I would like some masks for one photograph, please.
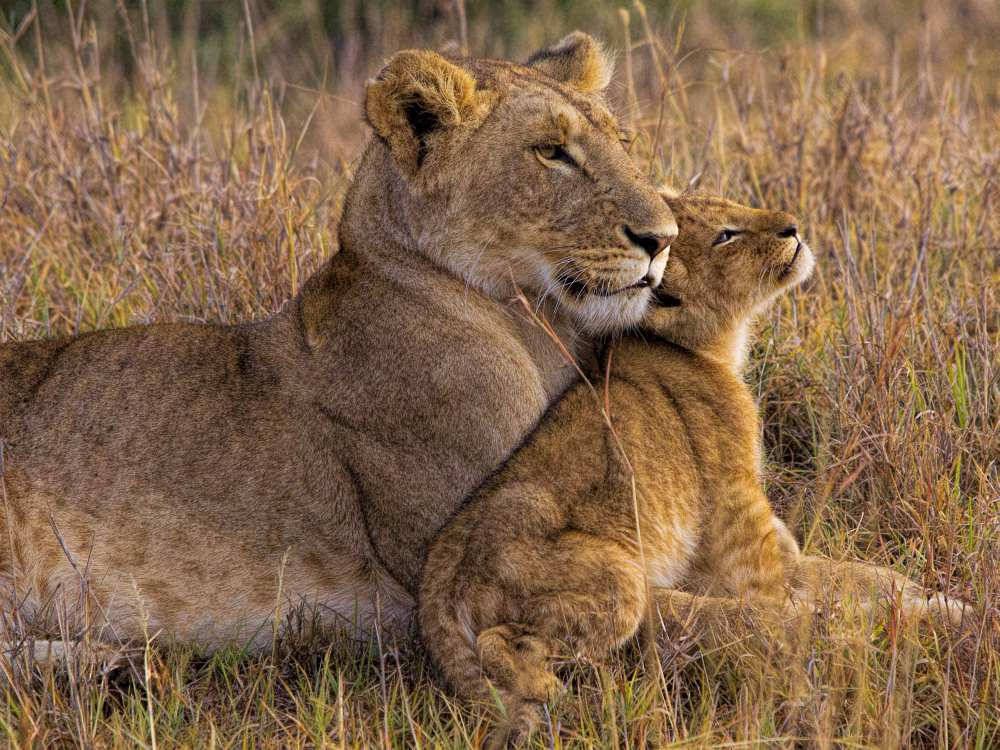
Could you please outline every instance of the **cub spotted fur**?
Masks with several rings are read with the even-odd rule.
[[[419,623],[428,651],[454,689],[468,698],[486,698],[495,688],[518,729],[530,729],[538,708],[559,685],[549,663],[559,656],[599,659],[635,633],[652,603],[660,616],[684,623],[700,622],[721,632],[740,621],[750,605],[787,618],[798,613],[788,596],[806,605],[823,600],[825,586],[852,581],[861,594],[900,592],[910,610],[927,611],[929,599],[905,577],[883,568],[803,556],[784,524],[775,517],[762,488],[757,405],[740,375],[746,353],[748,324],[776,295],[806,279],[813,265],[812,253],[799,237],[795,219],[786,213],[751,209],[712,196],[666,196],[681,227],[662,282],[643,323],[643,334],[626,339],[612,348],[605,394],[615,432],[610,431],[593,394],[584,383],[573,387],[505,467],[480,490],[441,533],[427,557],[419,601]],[[938,608],[947,612],[949,601],[938,595]]]
[[[590,334],[631,326],[640,319],[667,262],[663,250],[677,230],[670,209],[631,161],[602,94],[612,69],[596,40],[577,32],[525,65],[493,60],[451,60],[421,49],[397,53],[367,87],[364,112],[374,132],[357,169],[339,228],[340,250],[289,305],[267,320],[235,325],[167,324],[87,333],[76,338],[0,345],[0,430],[5,466],[0,482],[0,583],[5,607],[36,623],[44,612],[76,611],[85,591],[100,632],[127,639],[150,633],[212,646],[227,641],[267,643],[276,608],[308,602],[324,622],[368,627],[377,617],[387,626],[408,624],[425,546],[467,495],[504,461],[576,375],[559,350],[511,301],[518,290],[541,308],[576,355],[588,354]]]

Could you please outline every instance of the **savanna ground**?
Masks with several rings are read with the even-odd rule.
[[[621,54],[612,96],[637,130],[634,158],[656,178],[794,212],[819,258],[815,277],[767,316],[748,373],[764,412],[769,494],[808,552],[878,561],[975,604],[973,622],[960,631],[906,627],[890,609],[869,619],[840,611],[819,619],[792,653],[756,654],[738,644],[708,652],[686,637],[660,643],[662,674],[649,676],[633,648],[606,667],[576,665],[536,744],[549,747],[642,746],[999,747],[1000,743],[1000,209],[1000,18],[991,0],[935,4],[845,0],[651,3],[649,7],[523,0],[499,4],[315,2],[41,3],[16,0],[0,8],[0,340],[24,339],[161,320],[232,321],[271,314],[336,247],[336,216],[365,132],[359,119],[362,82],[397,47],[465,42],[473,53],[520,58],[577,26],[601,35]],[[281,638],[263,655],[231,649],[210,656],[159,644],[153,641],[110,675],[76,664],[68,670],[28,669],[24,657],[2,663],[0,729],[9,746],[463,747],[484,742],[488,714],[450,701],[416,645]]]

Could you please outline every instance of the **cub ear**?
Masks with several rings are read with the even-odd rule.
[[[663,183],[656,187],[658,193],[665,201],[674,200],[680,198],[682,194],[677,188],[667,183]]]
[[[535,52],[527,61],[527,66],[534,68],[554,79],[585,93],[599,93],[608,87],[614,72],[614,64],[612,58],[604,49],[602,44],[592,36],[580,31],[573,31],[554,46]]]
[[[376,77],[366,84],[365,115],[371,127],[387,144],[395,160],[408,175],[414,174],[420,167],[427,153],[429,136],[468,122],[478,117],[481,108],[475,80],[470,73],[434,52],[426,50],[407,50],[395,54]]]
[[[699,192],[690,188],[678,188],[667,183],[662,183],[655,188],[660,196],[676,215],[681,213],[689,200],[699,195]]]

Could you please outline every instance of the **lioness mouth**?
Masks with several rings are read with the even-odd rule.
[[[633,284],[614,290],[605,290],[593,288],[578,279],[560,275],[558,280],[568,292],[577,297],[588,294],[600,297],[611,297],[619,295],[632,290],[647,288],[649,284],[644,278]]]
[[[661,289],[658,289],[653,291],[653,303],[661,307],[677,307],[681,305],[681,299],[666,292]]]

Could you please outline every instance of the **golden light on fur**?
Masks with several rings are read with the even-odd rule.
[[[642,670],[632,643],[601,665],[569,664],[558,672],[572,687],[552,703],[538,746],[660,746],[959,747],[1000,738],[1000,551],[997,396],[1000,213],[997,209],[996,41],[1000,18],[988,0],[954,3],[867,3],[835,0],[813,5],[805,24],[731,3],[688,3],[683,31],[649,2],[649,32],[633,3],[621,4],[632,25],[604,36],[620,53],[613,98],[627,106],[637,137],[630,150],[643,171],[683,185],[691,181],[753,205],[791,206],[816,254],[819,273],[765,316],[745,373],[762,410],[768,495],[809,554],[877,562],[976,604],[969,626],[955,629],[902,622],[889,602],[861,612],[858,598],[840,601],[840,569],[820,569],[824,617],[808,620],[805,638],[772,654],[770,628],[740,629],[746,608],[734,610],[719,643],[704,639],[699,621],[659,635],[667,691],[657,692],[658,673]],[[151,3],[148,45],[139,3],[75,3],[81,46],[70,45],[70,15],[47,3],[6,2],[0,28],[0,333],[3,343],[149,322],[260,320],[278,310],[337,247],[337,221],[368,131],[359,117],[364,86],[394,51],[455,30],[454,3],[353,4],[358,12],[341,17],[344,46],[330,47],[313,3],[260,3],[200,3],[202,24],[163,23],[181,3]],[[193,647],[167,645],[161,632],[131,651],[133,662],[107,676],[37,641],[2,657],[3,742],[13,747],[149,745],[154,730],[158,747],[217,745],[463,747],[481,742],[491,715],[446,697],[422,650],[405,639],[358,643],[349,632],[303,632],[291,621],[272,650],[230,648],[212,657]],[[480,4],[468,20],[471,45],[525,51],[544,33],[555,42],[577,22],[614,28],[619,8],[543,0],[524,16],[510,4]],[[338,345],[338,279],[323,294],[311,291],[309,349]],[[254,18],[261,79],[247,65],[250,39],[233,23],[203,45],[206,24],[247,7]],[[8,612],[6,639],[75,637],[76,632],[36,628],[21,609]],[[431,26],[407,27],[409,13],[432,5],[445,10]],[[5,442],[6,472],[0,483],[16,483],[12,447]],[[775,21],[790,33],[764,50],[754,42],[773,37]],[[441,373],[420,360],[411,363],[437,386]],[[346,58],[315,90],[332,54]],[[196,417],[196,391],[178,420]],[[469,272],[471,298],[485,276]],[[31,665],[31,652],[59,667]],[[139,46],[127,43],[126,13]],[[233,590],[222,579],[214,600]]]
[[[683,193],[661,186],[660,194],[677,215],[680,233],[673,245],[660,294],[679,304],[653,305],[643,326],[677,343],[728,364],[737,372],[741,371],[746,357],[750,325],[780,292],[803,281],[811,274],[814,260],[812,251],[800,235],[796,218],[784,212],[763,210],[740,205],[717,196],[695,192]]]

